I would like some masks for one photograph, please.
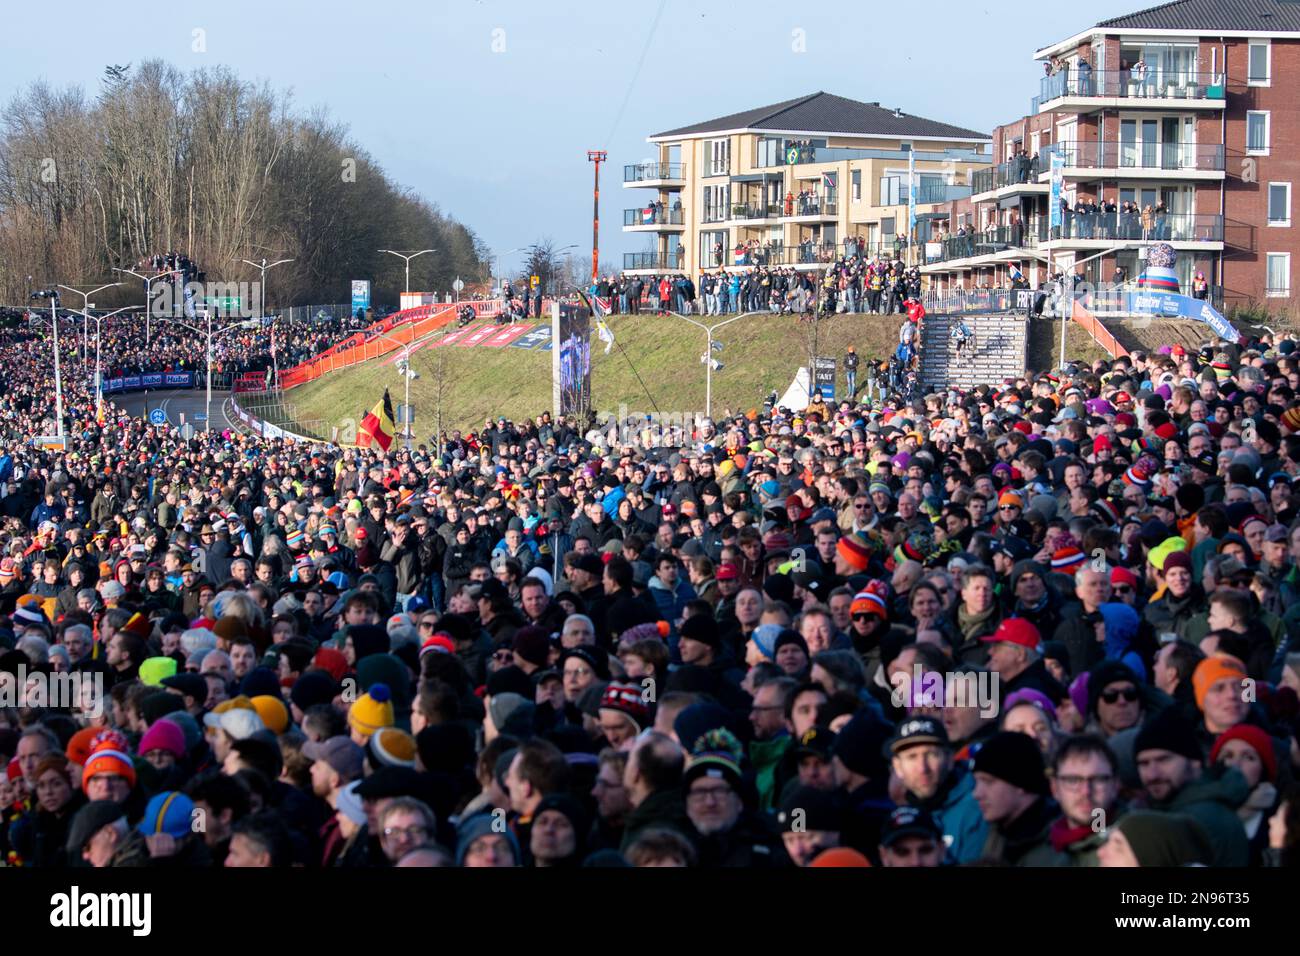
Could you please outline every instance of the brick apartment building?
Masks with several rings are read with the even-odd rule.
[[[624,272],[648,274],[669,271],[697,275],[703,269],[743,269],[758,265],[818,269],[847,251],[893,255],[900,252],[908,232],[909,159],[913,165],[919,212],[924,215],[947,209],[954,200],[970,196],[970,175],[991,166],[988,134],[823,92],[649,136],[655,155],[648,161],[624,167],[624,188],[647,191],[637,207],[624,210],[624,232],[646,233],[646,250],[624,256]]]
[[[934,291],[1007,286],[1013,265],[1037,287],[1051,273],[1077,271],[1093,282],[1113,281],[1118,266],[1132,281],[1141,273],[1146,248],[1154,241],[1169,241],[1179,252],[1179,274],[1186,292],[1196,269],[1204,272],[1221,307],[1260,302],[1277,309],[1292,297],[1293,261],[1300,253],[1292,223],[1292,187],[1300,178],[1300,3],[1277,0],[1179,0],[1105,21],[1035,52],[1045,69],[1027,115],[993,130],[994,166],[970,172],[971,196],[951,201],[920,223],[926,274]],[[1060,224],[1050,220],[1052,157],[1063,162]]]

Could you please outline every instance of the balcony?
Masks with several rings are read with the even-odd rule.
[[[816,268],[835,262],[844,252],[839,244],[807,241],[788,246],[781,244],[762,244],[754,243],[735,247],[732,252],[731,259],[725,266],[734,269],[792,267]],[[707,258],[716,260],[716,255]]]
[[[1217,214],[1177,214],[1153,212],[1146,217],[1140,212],[1115,212],[1092,216],[1066,215],[1061,226],[1052,228],[1046,246],[1051,249],[1105,249],[1120,244],[1136,245],[1153,242],[1168,242],[1175,245],[1188,244],[1189,248],[1222,248],[1225,239],[1224,218]]]
[[[623,222],[624,231],[635,232],[681,232],[684,228],[684,210],[680,207],[664,209],[656,206],[647,206],[642,208],[624,209]]]
[[[1033,194],[1045,194],[1049,188],[1046,184],[1039,183],[1038,178],[1044,167],[1042,157],[1035,159],[1027,156],[1022,159],[1016,159],[991,167],[974,171],[971,177],[971,197],[974,202],[990,201],[1018,193]]]
[[[633,188],[648,187],[670,189],[685,188],[684,166],[680,163],[651,163],[624,165],[624,188]]]
[[[1051,157],[1058,154],[1064,159],[1064,175],[1074,179],[1131,178],[1222,180],[1225,175],[1225,151],[1222,144],[1086,142],[1062,142],[1047,146],[1043,152],[1041,177],[1050,177]]]
[[[1040,94],[1031,101],[1031,114],[1048,111],[1085,112],[1108,108],[1131,108],[1147,106],[1162,109],[1224,109],[1226,101],[1226,80],[1222,73],[1166,71],[1153,67],[1139,74],[1131,70],[1110,70],[1076,69],[1040,78]]]
[[[927,242],[923,244],[926,265],[932,265],[936,263],[990,256],[1005,252],[1017,253],[1026,250],[1036,250],[1049,234],[1044,220],[1035,219],[1026,224],[1013,224]]]
[[[828,219],[833,220],[838,217],[838,199],[834,197],[827,197],[819,195],[815,195],[801,200],[797,197],[791,202],[783,204],[780,210],[781,216],[784,220],[792,222],[814,222]]]
[[[680,271],[685,268],[685,247],[679,247],[682,255],[661,253],[625,253],[623,271],[659,272]]]

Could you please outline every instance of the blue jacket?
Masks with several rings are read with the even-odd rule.
[[[947,788],[928,801],[918,801],[909,797],[909,803],[927,808],[944,834],[947,861],[952,864],[970,863],[980,859],[988,834],[988,827],[973,796],[974,776],[965,764],[957,764],[951,772]]]
[[[685,605],[697,597],[695,590],[689,582],[679,576],[675,590],[671,591],[655,576],[650,580],[648,589],[653,596],[662,619],[675,626],[677,619],[683,616]]]

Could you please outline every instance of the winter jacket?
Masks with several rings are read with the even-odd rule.
[[[753,740],[748,744],[749,758],[754,770],[756,787],[758,791],[760,808],[766,811],[774,808],[776,796],[776,771],[792,745],[793,737],[786,732],[778,736],[767,740]]]
[[[658,608],[661,619],[673,624],[683,616],[686,604],[697,597],[695,590],[689,582],[679,577],[675,590],[671,590],[656,576],[649,581],[649,590]]]
[[[1242,821],[1236,812],[1249,796],[1249,787],[1245,778],[1239,771],[1222,764],[1206,767],[1200,778],[1187,784],[1169,800],[1150,804],[1152,809],[1189,815],[1203,824],[1210,836],[1213,853],[1211,864],[1216,867],[1245,867],[1249,861],[1249,844]]]
[[[936,794],[927,800],[921,800],[908,793],[907,804],[928,810],[943,833],[947,859],[952,864],[970,863],[979,859],[988,836],[989,827],[973,797],[974,777],[964,762],[955,765],[950,771],[947,779]]]
[[[643,831],[652,827],[662,827],[675,830],[689,840],[696,834],[686,813],[684,796],[678,788],[653,793],[628,813],[624,823],[624,832],[620,850],[625,853]]]
[[[1173,633],[1182,639],[1187,640],[1187,628],[1191,621],[1198,615],[1207,611],[1208,605],[1205,593],[1199,584],[1193,584],[1182,598],[1175,598],[1166,590],[1163,596],[1148,603],[1143,612],[1143,617],[1157,636],[1164,633]]]

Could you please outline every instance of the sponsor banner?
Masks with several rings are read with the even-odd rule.
[[[514,347],[526,349],[549,349],[552,331],[550,323],[533,327],[523,335],[510,343]]]
[[[141,375],[142,388],[157,388],[162,386],[164,382],[164,373],[158,372],[150,373],[146,372]]]
[[[476,330],[456,343],[459,347],[472,347],[481,343],[495,332],[497,327],[490,325],[486,325],[481,328]]]
[[[103,379],[102,392],[106,394],[146,389],[154,389],[166,387],[175,388],[189,388],[195,385],[196,377],[194,372],[144,372],[137,375]],[[94,377],[88,382],[90,389],[94,388]]]
[[[1207,301],[1173,293],[1147,289],[1128,293],[1128,311],[1170,318],[1185,318],[1201,322],[1207,325],[1222,339],[1235,343],[1241,338],[1239,332]]]
[[[123,390],[137,390],[143,387],[141,383],[141,376],[136,375],[134,376],[125,376],[122,380],[122,386]]]
[[[433,344],[436,347],[451,345],[470,334],[475,330],[470,327],[465,327],[454,330]]]
[[[834,397],[837,362],[835,357],[817,356],[814,362],[814,385],[825,401],[833,401]]]
[[[591,367],[590,338],[592,323],[591,312],[585,308],[566,304],[558,307],[553,323],[555,330],[554,335],[560,343],[558,354],[553,357],[553,395],[557,397],[555,413],[559,415],[585,414],[590,407],[591,385]]]
[[[517,324],[505,327],[494,334],[482,343],[483,347],[500,348],[510,344],[530,332],[529,326],[522,324]]]
[[[170,372],[164,374],[164,384],[168,386],[179,387],[192,387],[193,383],[193,373],[189,372]]]

